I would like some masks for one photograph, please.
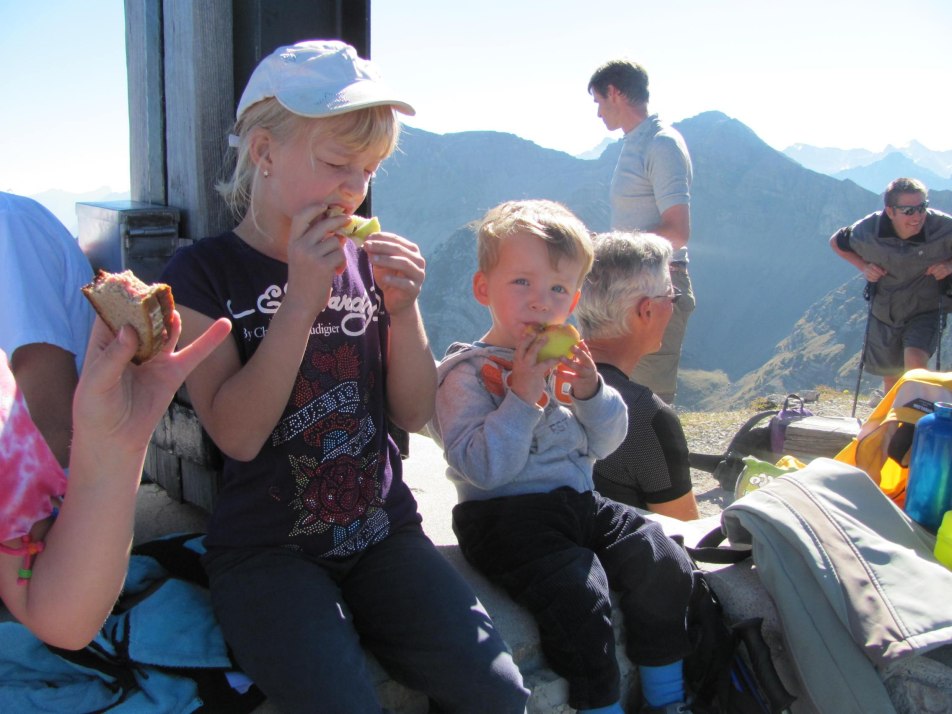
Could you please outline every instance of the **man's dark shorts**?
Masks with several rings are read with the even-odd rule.
[[[915,316],[902,326],[890,326],[871,315],[864,363],[868,373],[879,376],[896,376],[904,373],[904,349],[908,347],[917,348],[927,353],[930,357],[936,350],[939,334],[939,310]]]

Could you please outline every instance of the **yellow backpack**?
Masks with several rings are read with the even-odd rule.
[[[911,444],[915,425],[921,417],[932,412],[936,401],[952,402],[952,372],[936,372],[925,369],[914,369],[906,372],[883,398],[861,427],[858,436],[836,455],[835,459],[862,469],[879,485],[882,491],[900,507],[904,504]]]

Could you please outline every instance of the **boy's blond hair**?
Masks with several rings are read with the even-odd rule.
[[[250,206],[258,174],[251,159],[249,139],[254,129],[267,129],[278,141],[287,142],[299,131],[307,132],[312,152],[315,144],[328,137],[338,140],[349,150],[360,152],[372,148],[378,149],[382,160],[388,157],[396,148],[400,131],[400,124],[392,106],[377,106],[326,117],[308,118],[292,113],[272,97],[256,103],[245,111],[233,129],[236,142],[234,157],[234,168],[230,177],[217,183],[216,189],[228,205],[236,219],[241,220]]]
[[[578,262],[582,265],[577,287],[581,286],[592,266],[594,254],[591,235],[581,220],[562,204],[550,200],[537,199],[505,202],[489,210],[477,225],[477,245],[478,271],[487,272],[497,265],[502,241],[518,233],[533,235],[546,241],[551,263],[554,268],[562,257]]]

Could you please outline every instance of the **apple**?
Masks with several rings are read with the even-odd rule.
[[[539,331],[547,339],[537,354],[537,362],[564,357],[571,358],[573,354],[572,348],[580,341],[581,337],[575,327],[569,324],[556,324],[540,326]]]
[[[365,218],[358,216],[352,216],[349,222],[340,231],[349,238],[359,247],[360,247],[369,236],[375,233],[380,232],[381,228],[380,223],[377,217]]]

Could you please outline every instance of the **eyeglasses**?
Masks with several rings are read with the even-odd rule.
[[[670,301],[672,305],[676,304],[683,293],[676,288],[672,287],[671,292],[663,295],[653,296],[649,296],[648,299],[653,300],[666,300]]]
[[[929,203],[927,200],[917,205],[909,206],[904,206],[896,205],[892,206],[896,211],[906,216],[911,216],[917,213],[925,213]]]

